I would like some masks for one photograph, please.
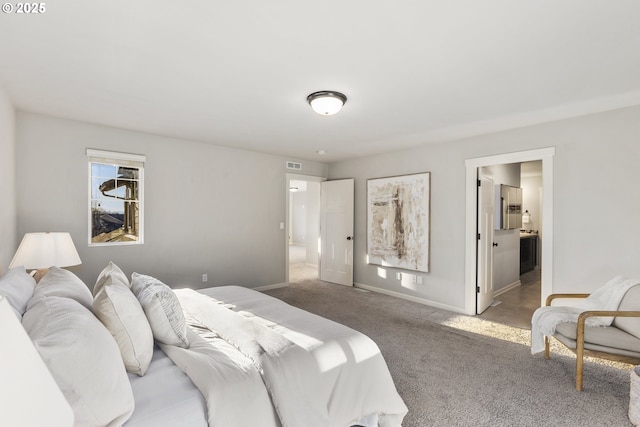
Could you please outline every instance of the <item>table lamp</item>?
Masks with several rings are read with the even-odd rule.
[[[25,234],[8,268],[22,265],[28,270],[36,270],[34,277],[37,281],[45,274],[49,267],[53,266],[60,267],[67,267],[81,264],[81,261],[72,239],[68,232],[37,232]]]

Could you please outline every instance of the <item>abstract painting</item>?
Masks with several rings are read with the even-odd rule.
[[[372,179],[367,180],[367,251],[369,263],[379,265],[423,272],[429,272],[430,212],[430,172],[416,174]]]

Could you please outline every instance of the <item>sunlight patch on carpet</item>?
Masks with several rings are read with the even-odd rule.
[[[518,328],[474,317],[459,315],[440,322],[442,325],[492,338],[514,343],[530,347],[531,343],[531,334],[530,330]],[[608,360],[585,356],[585,361],[607,366],[623,370],[630,370],[632,365]],[[575,357],[575,354],[563,345],[552,339],[550,344],[551,358],[562,355],[565,356]]]
[[[501,324],[475,317],[463,316],[454,316],[447,320],[441,322],[442,325],[493,338],[515,343],[529,346],[531,337],[530,331]]]

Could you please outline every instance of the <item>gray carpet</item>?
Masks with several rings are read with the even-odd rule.
[[[630,426],[628,417],[630,365],[600,362],[589,358],[585,363],[584,392],[575,391],[575,357],[558,344],[552,347],[552,360],[546,361],[542,354],[531,356],[529,345],[530,331],[466,316],[379,294],[308,279],[286,287],[265,292],[290,304],[341,323],[366,334],[376,341],[387,362],[399,393],[409,408],[403,427],[450,426]]]

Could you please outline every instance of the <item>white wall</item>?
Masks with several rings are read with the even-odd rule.
[[[171,286],[190,286],[195,288],[228,284],[236,284],[252,287],[282,283],[285,279],[285,232],[278,225],[285,220],[286,192],[285,185],[285,158],[253,152],[175,139],[27,113],[18,112],[17,117],[17,229],[19,235],[31,231],[70,231],[83,263],[75,272],[91,287],[101,269],[112,259],[128,274],[134,271],[155,276]],[[146,155],[145,178],[145,244],[136,246],[87,247],[88,169],[85,151],[86,147]],[[302,161],[304,174],[326,176],[327,166],[320,163]],[[202,283],[200,276],[208,273],[208,283]]]
[[[8,96],[0,85],[0,194],[2,197],[2,208],[0,208],[0,274],[6,271],[16,249],[17,249],[16,220],[16,197],[15,174],[15,112]]]
[[[296,244],[305,244],[307,241],[307,190],[303,191],[299,191],[290,193],[290,205],[292,210],[291,215],[291,243]]]
[[[356,282],[463,310],[465,303],[465,160],[498,154],[555,146],[554,169],[554,214],[553,291],[592,291],[617,274],[623,274],[640,277],[640,222],[636,218],[640,208],[640,192],[637,188],[640,178],[640,106],[471,138],[451,143],[427,145],[414,149],[330,164],[329,179],[355,177],[355,195],[356,235],[354,251],[354,277]],[[431,171],[431,271],[423,276],[423,285],[416,285],[413,289],[402,287],[393,274],[378,275],[379,266],[366,265],[366,179],[420,172]]]
[[[541,226],[540,222],[541,214],[541,192],[543,187],[541,174],[536,176],[523,176],[521,180],[521,185],[523,189],[523,205],[522,207],[523,211],[528,210],[530,214],[530,223],[528,224],[523,223],[523,229],[530,230],[536,230],[541,231]]]

